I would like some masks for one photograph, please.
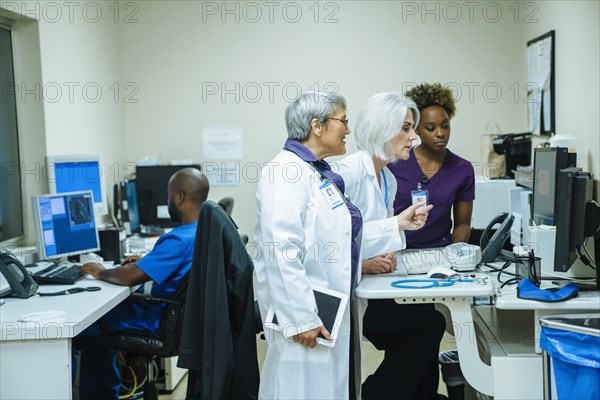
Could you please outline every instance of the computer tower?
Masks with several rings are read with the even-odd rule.
[[[126,236],[124,228],[106,228],[97,230],[98,231],[100,242],[100,250],[95,253],[99,255],[106,261],[112,261],[118,265],[123,257]]]

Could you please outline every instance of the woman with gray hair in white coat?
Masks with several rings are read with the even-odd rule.
[[[397,266],[396,251],[402,250],[407,246],[403,230],[414,230],[413,226],[404,224],[404,214],[423,212],[427,213],[433,206],[422,203],[414,204],[395,217],[393,205],[397,189],[397,180],[386,165],[399,159],[408,160],[413,141],[418,137],[414,130],[419,120],[419,112],[414,102],[399,93],[384,92],[371,97],[362,108],[357,117],[355,136],[358,151],[344,158],[339,164],[339,172],[346,184],[346,192],[361,211],[365,227],[387,221],[390,226],[399,225],[400,229],[383,230],[369,238],[363,233],[362,252],[362,274],[380,274],[392,272]],[[369,300],[363,322],[363,334],[380,350],[385,350],[385,357],[375,373],[368,377],[362,387],[362,398],[366,400],[375,399],[396,398],[398,393],[405,399],[429,399],[437,397],[437,383],[434,389],[423,383],[423,376],[433,372],[428,370],[432,356],[437,357],[439,343],[445,327],[445,319],[430,305],[400,305],[391,300]]]
[[[345,195],[344,180],[330,168],[325,158],[346,153],[345,138],[349,133],[345,98],[333,93],[316,91],[303,94],[288,106],[285,113],[288,137],[281,152],[263,169],[257,191],[257,221],[254,237],[261,254],[255,263],[257,297],[263,319],[271,308],[282,331],[265,331],[267,337],[267,352],[261,375],[259,399],[346,399],[355,397],[355,385],[350,378],[354,376],[350,354],[353,350],[351,344],[350,301],[345,308],[340,326],[336,326],[337,340],[334,347],[317,345],[318,334],[329,340],[331,336],[319,317],[315,299],[311,288],[315,285],[344,293],[350,297],[360,263],[358,242],[362,224],[360,212]],[[415,225],[422,224],[426,215],[407,215]]]

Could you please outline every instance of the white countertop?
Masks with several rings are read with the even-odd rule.
[[[491,296],[493,292],[493,286],[489,278],[484,285],[471,282],[459,282],[447,287],[421,288],[395,288],[390,284],[395,281],[410,279],[425,279],[426,275],[414,275],[402,276],[381,274],[383,275],[363,275],[361,281],[357,287],[355,293],[357,297],[369,299],[415,298],[452,297],[462,297]],[[421,283],[409,283],[409,285],[418,285]],[[477,274],[477,276],[485,276],[482,274]]]
[[[93,292],[84,292],[68,295],[44,297],[34,296],[27,299],[13,298],[6,298],[4,305],[0,306],[0,341],[54,339],[72,338],[78,334],[130,295],[131,291],[130,287],[116,285],[90,278],[85,278],[73,285],[40,285],[37,292],[55,292],[74,287],[100,286],[101,290]],[[41,322],[33,322],[25,323],[16,321],[23,315],[35,312],[42,312],[47,310],[65,311],[65,317]]]

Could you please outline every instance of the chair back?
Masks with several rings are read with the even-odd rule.
[[[187,393],[188,398],[219,399],[257,398],[259,377],[256,344],[256,312],[253,291],[253,263],[239,235],[237,227],[221,206],[211,201],[206,201],[200,211],[188,297],[178,361],[178,367],[190,369]]]
[[[226,213],[227,215],[231,216],[232,211],[234,204],[234,199],[231,197],[225,197],[219,201],[218,204]]]
[[[162,315],[159,326],[159,336],[163,339],[163,344],[155,354],[160,357],[170,357],[178,354],[183,324],[184,314],[186,303],[189,278],[189,271],[182,284],[174,294],[170,301],[168,301]]]
[[[132,293],[127,301],[135,301],[159,304],[165,304],[159,324],[159,329],[157,333],[138,330],[125,330],[98,337],[83,337],[80,342],[83,346],[99,342],[103,345],[117,349],[145,356],[171,357],[178,354],[182,331],[189,276],[189,272],[184,279],[182,285],[171,298],[163,298],[141,293]]]

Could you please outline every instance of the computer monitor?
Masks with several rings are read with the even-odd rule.
[[[32,198],[33,212],[36,235],[38,243],[38,251],[40,259],[52,259],[98,251],[100,249],[98,232],[95,224],[94,213],[93,192],[88,190],[68,193],[41,195]]]
[[[99,216],[107,214],[108,210],[105,192],[105,180],[102,168],[101,156],[97,155],[62,155],[60,156],[50,156],[46,157],[49,188],[50,193],[66,193],[76,191],[91,190],[93,194],[95,216]]]
[[[576,246],[581,246],[584,241],[583,233],[585,204],[591,199],[591,185],[588,192],[588,179],[591,184],[591,180],[588,173],[582,172],[581,168],[574,167],[560,170],[558,178],[557,193],[558,211],[555,216],[556,227],[555,248],[555,262],[554,271],[566,272],[577,258]]]
[[[598,243],[600,236],[598,230],[600,223],[600,210],[596,203],[592,201],[593,191],[593,181],[591,173],[581,171],[581,168],[568,168],[560,171],[557,189],[558,197],[558,208],[555,216],[556,226],[555,255],[554,272],[567,272],[574,265],[578,258],[589,258],[584,264],[597,263],[600,258],[598,252]],[[593,275],[591,268],[586,271],[586,276]],[[589,250],[594,250],[594,259],[589,259],[591,255]],[[595,236],[594,242],[585,242],[590,238]],[[596,284],[598,284],[598,269],[596,269]]]
[[[163,165],[159,166],[136,166],[136,182],[137,196],[139,211],[140,224],[145,225],[156,225],[164,227],[173,227],[179,225],[171,220],[168,213],[167,194],[167,188],[170,177],[179,170],[191,167],[201,170],[200,165]]]
[[[569,161],[568,148],[554,147],[550,148],[536,148],[534,154],[533,196],[533,222],[537,225],[546,225],[555,226],[554,220],[557,209],[557,204],[556,200],[557,194],[556,189],[559,171],[570,166]]]
[[[127,203],[127,211],[129,227],[129,232],[136,233],[140,231],[140,224],[138,203],[137,199],[136,184],[136,180],[128,180],[125,184]]]

